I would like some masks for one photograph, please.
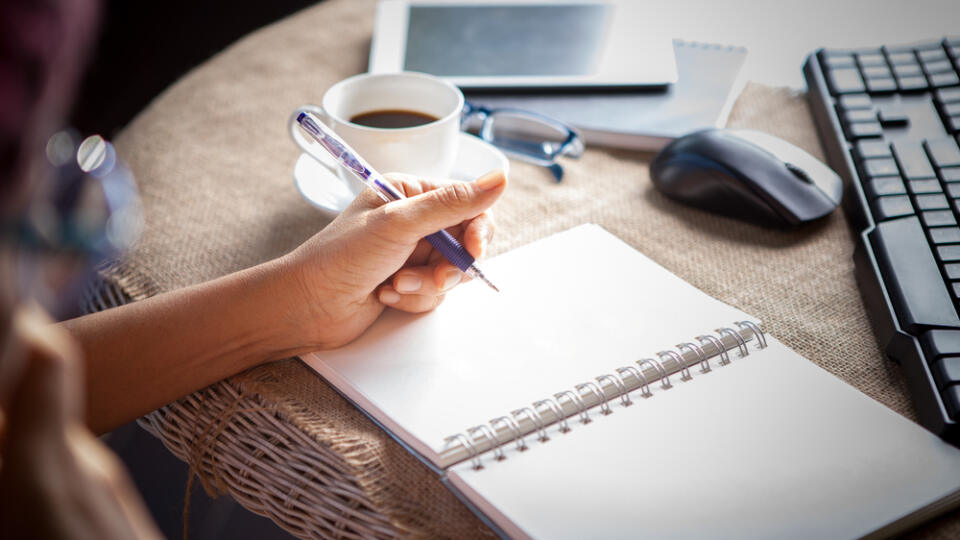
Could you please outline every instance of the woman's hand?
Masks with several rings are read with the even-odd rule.
[[[303,336],[316,348],[333,348],[349,342],[361,334],[378,316],[386,306],[411,312],[421,312],[433,309],[443,300],[445,293],[465,278],[464,274],[435,251],[424,238],[441,229],[448,229],[476,259],[481,257],[494,232],[493,219],[486,211],[500,196],[507,185],[503,172],[497,171],[486,175],[473,182],[438,186],[427,181],[396,175],[388,177],[405,195],[406,199],[385,204],[372,190],[366,190],[327,227],[284,258],[285,271],[298,278],[302,292],[304,313],[301,320],[307,324]]]

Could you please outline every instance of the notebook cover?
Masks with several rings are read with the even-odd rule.
[[[490,107],[510,107],[532,111],[556,118],[581,130],[587,144],[645,150],[658,150],[677,137],[704,128],[723,127],[743,84],[739,76],[747,51],[743,48],[674,40],[674,45],[679,75],[679,81],[664,91],[584,92],[539,94],[515,94],[471,93],[466,97],[473,103]]]

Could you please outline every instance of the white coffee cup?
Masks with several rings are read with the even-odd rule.
[[[446,179],[453,169],[458,149],[461,115],[464,104],[464,96],[456,86],[434,76],[411,72],[384,74],[360,74],[338,82],[327,90],[322,99],[322,107],[304,105],[293,112],[289,122],[290,132],[296,144],[317,161],[336,173],[353,194],[357,194],[364,189],[363,183],[345,169],[335,164],[323,147],[303,133],[296,119],[301,112],[306,111],[316,115],[380,173],[399,172],[427,178]],[[390,128],[365,126],[352,121],[356,116],[377,111],[408,111],[435,118],[427,123],[411,127]]]

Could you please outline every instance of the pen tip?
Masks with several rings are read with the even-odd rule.
[[[480,279],[496,292],[500,292],[499,288],[497,287],[483,275],[479,275]]]
[[[500,292],[500,289],[493,284],[483,273],[476,265],[471,265],[466,271],[468,275],[469,275],[482,281],[492,289],[497,292]]]

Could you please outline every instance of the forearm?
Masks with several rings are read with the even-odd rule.
[[[62,323],[81,345],[86,358],[87,422],[96,433],[105,432],[198,389],[263,362],[288,357],[303,351],[296,329],[303,325],[290,307],[296,304],[289,296],[298,292],[297,287],[282,283],[284,261],[278,260],[208,282]]]

